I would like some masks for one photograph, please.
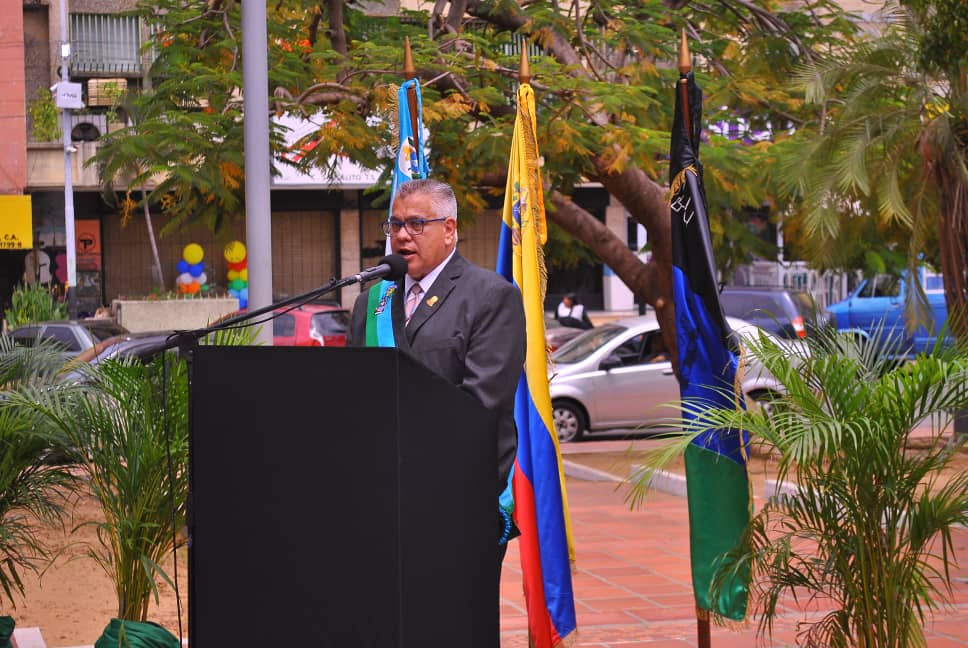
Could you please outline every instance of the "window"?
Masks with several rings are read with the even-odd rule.
[[[924,271],[924,289],[927,294],[938,293],[943,293],[944,289],[943,276],[940,274],[928,271]]]
[[[626,327],[614,324],[604,324],[593,329],[588,330],[576,337],[554,354],[552,359],[557,363],[568,364],[581,362],[597,351],[610,340],[626,331]]]
[[[897,297],[900,293],[900,282],[898,278],[894,276],[883,274],[876,276],[865,284],[859,296],[867,298],[876,297]]]
[[[11,336],[15,342],[19,345],[27,347],[31,347],[35,346],[39,332],[39,327],[32,326],[28,326],[19,329],[11,333]]]
[[[617,347],[613,353],[621,361],[623,366],[633,366],[639,364],[642,359],[642,352],[646,335],[644,334],[639,334],[627,340]]]
[[[136,16],[129,16],[106,14],[88,14],[72,13],[70,17],[71,45],[70,70],[72,74],[89,75],[142,75],[142,68],[140,19]]]
[[[276,317],[273,321],[273,335],[279,337],[291,337],[295,335],[295,317],[291,314],[283,314]]]
[[[348,313],[344,311],[333,311],[329,312],[317,313],[312,316],[312,326],[313,330],[322,335],[333,335],[346,334],[348,331],[350,320]]]
[[[44,338],[56,341],[60,347],[69,352],[77,352],[81,350],[80,345],[74,333],[69,327],[63,326],[47,326],[43,335]]]

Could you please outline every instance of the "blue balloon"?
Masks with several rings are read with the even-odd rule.
[[[186,260],[183,259],[178,261],[176,266],[178,274],[182,274],[188,272],[189,272],[190,266]]]
[[[193,277],[199,277],[204,271],[204,263],[200,261],[199,263],[190,265],[188,271]]]
[[[240,300],[245,301],[247,302],[249,294],[248,288],[247,287],[243,288],[239,291],[239,296]]]
[[[228,292],[230,296],[235,298],[239,298],[239,291],[238,291],[234,289],[229,289]]]
[[[242,309],[248,308],[247,307],[247,300],[240,300],[239,304],[239,308]]]

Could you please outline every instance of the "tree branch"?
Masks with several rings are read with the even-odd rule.
[[[561,192],[553,190],[548,196],[554,208],[547,213],[550,219],[575,238],[588,245],[594,254],[600,258],[608,258],[613,259],[609,267],[638,295],[645,297],[647,301],[654,301],[657,296],[653,279],[655,270],[642,262],[632,250],[600,221]]]

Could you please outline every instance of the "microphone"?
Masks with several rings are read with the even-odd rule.
[[[363,270],[358,274],[353,276],[356,282],[362,284],[373,279],[379,278],[383,278],[390,281],[395,281],[401,278],[406,274],[408,267],[406,259],[400,255],[392,254],[382,258],[379,264],[373,267]]]

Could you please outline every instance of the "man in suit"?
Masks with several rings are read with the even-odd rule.
[[[390,239],[392,252],[407,259],[407,274],[396,286],[389,302],[395,346],[413,355],[426,366],[469,394],[496,415],[495,439],[498,461],[495,500],[495,544],[500,539],[494,576],[499,584],[501,567],[506,550],[510,520],[499,515],[498,496],[504,491],[516,453],[517,435],[514,419],[514,398],[526,354],[525,319],[520,291],[500,275],[472,264],[457,252],[457,202],[451,187],[443,182],[428,179],[406,182],[399,187],[393,201],[390,220],[383,223],[383,230]],[[369,295],[365,290],[354,303],[349,344],[365,345],[368,326],[376,327],[375,317],[368,317]],[[378,309],[385,309],[385,296]]]
[[[513,417],[514,396],[525,358],[525,320],[520,293],[513,285],[493,271],[483,269],[467,261],[457,251],[457,202],[450,185],[436,180],[426,179],[407,182],[399,187],[393,201],[391,218],[382,225],[390,240],[392,252],[406,258],[408,272],[392,295],[391,310],[396,346],[411,354],[429,368],[472,396],[497,416],[496,438],[498,462],[497,494],[504,490],[516,453],[517,435]],[[368,294],[365,290],[354,304],[350,332],[350,344],[363,345],[366,339]]]

